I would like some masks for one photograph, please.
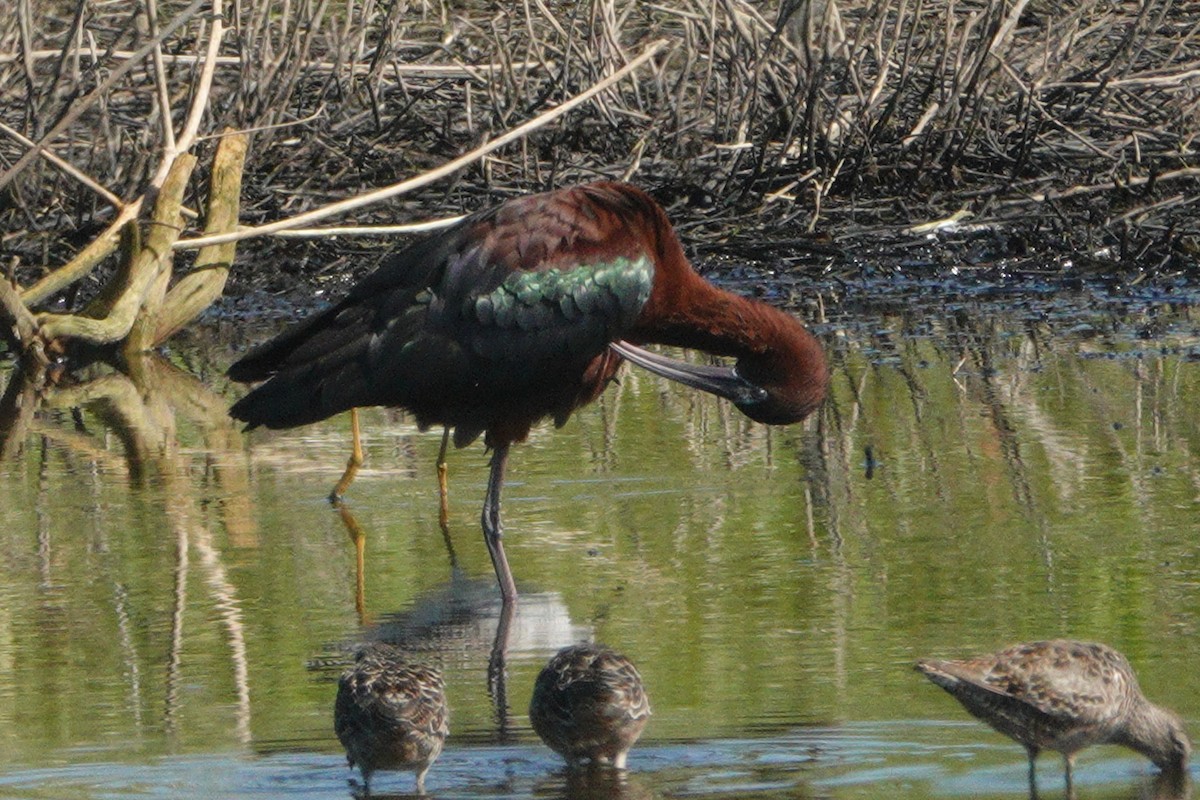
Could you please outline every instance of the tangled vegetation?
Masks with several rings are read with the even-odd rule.
[[[611,0],[449,4],[443,0],[244,2],[205,0],[104,5],[93,0],[16,1],[16,14],[0,18],[0,216],[6,266],[22,292],[111,229],[122,208],[160,186],[179,150],[197,150],[201,172],[222,129],[250,132],[240,215],[243,226],[268,223],[427,172],[594,86],[662,40],[647,62],[572,110],[400,199],[358,209],[337,224],[396,223],[460,213],[514,194],[604,176],[630,178],[650,188],[689,224],[692,241],[781,239],[792,243],[814,232],[850,237],[863,226],[903,228],[938,220],[1008,231],[1081,251],[1104,247],[1113,269],[1182,273],[1197,266],[1200,159],[1193,148],[1200,123],[1200,24],[1184,3],[1167,0],[973,0],[787,0],[753,4],[740,0]],[[321,272],[339,271],[370,246],[315,240],[254,240],[243,247],[242,275],[270,288]],[[101,268],[81,282],[24,300],[78,308],[100,285]],[[197,181],[183,196],[184,209],[199,207],[204,184]],[[204,104],[191,139],[185,129],[198,99]]]

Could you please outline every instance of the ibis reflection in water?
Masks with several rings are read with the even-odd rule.
[[[442,528],[449,566],[448,579],[413,598],[403,610],[373,614],[367,613],[366,588],[366,544],[368,535],[345,504],[335,506],[356,549],[355,606],[359,614],[360,637],[393,645],[405,653],[441,661],[447,652],[454,652],[456,661],[468,654],[486,654],[487,693],[492,704],[496,726],[493,741],[504,744],[514,739],[514,724],[509,705],[507,681],[509,653],[528,658],[545,656],[569,643],[592,638],[592,627],[574,623],[562,597],[556,592],[525,592],[519,605],[496,597],[494,580],[468,577],[459,567],[448,529]]]
[[[516,598],[515,584],[503,549],[500,500],[509,447],[526,438],[533,424],[548,417],[561,426],[575,409],[595,399],[614,377],[623,358],[660,375],[728,399],[753,420],[771,425],[802,421],[822,402],[829,381],[820,344],[795,318],[765,304],[716,288],[693,271],[663,209],[641,190],[621,183],[601,182],[516,199],[478,213],[395,254],[350,290],[344,299],[251,351],[229,370],[233,380],[266,381],[235,404],[230,414],[254,427],[285,428],[311,423],[359,406],[399,406],[412,412],[421,426],[450,426],[456,448],[481,436],[493,453],[482,518],[483,532],[504,599]],[[650,343],[689,347],[737,359],[733,367],[698,365],[667,358],[641,348]]]
[[[922,660],[915,667],[961,702],[970,713],[1025,746],[1029,757],[1030,794],[1036,795],[1035,760],[1042,749],[1061,751],[1065,759],[1068,793],[1073,791],[1073,763],[1076,752],[1094,744],[1121,744],[1143,754],[1167,774],[1182,774],[1192,747],[1181,720],[1173,713],[1149,702],[1141,692],[1131,666],[1122,654],[1105,645],[1066,640],[1054,640],[1015,645],[997,653],[963,660]]]

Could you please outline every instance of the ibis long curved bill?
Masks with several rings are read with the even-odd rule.
[[[623,341],[611,343],[610,348],[632,363],[660,376],[698,390],[704,391],[729,400],[740,406],[752,404],[767,399],[768,391],[748,381],[739,375],[735,367],[698,364],[668,357]]]

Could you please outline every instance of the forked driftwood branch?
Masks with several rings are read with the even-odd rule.
[[[221,296],[235,255],[235,242],[206,246],[199,251],[192,271],[177,282],[167,293],[149,339],[151,346],[163,342],[193,320]],[[206,236],[217,235],[235,230],[237,226],[241,183],[248,142],[244,135],[230,135],[223,139],[215,155],[209,194],[208,213],[204,232]]]
[[[35,144],[8,127],[3,131],[31,148],[0,179],[0,186],[40,155],[96,192],[117,209],[117,218],[70,262],[23,291],[9,283],[0,288],[0,313],[10,324],[3,326],[13,348],[44,364],[46,348],[61,349],[61,340],[76,339],[95,345],[119,345],[126,356],[152,348],[202,312],[223,289],[234,247],[207,248],[200,253],[196,270],[167,293],[174,270],[172,245],[182,232],[185,208],[181,204],[197,158],[190,153],[206,110],[223,31],[222,0],[211,0],[212,14],[202,55],[196,55],[202,64],[182,129],[177,136],[171,124],[170,94],[162,67],[161,41],[195,15],[203,4],[196,0],[158,32],[156,4],[147,0],[146,15],[153,35],[148,43],[114,70],[107,81],[81,101]],[[127,204],[49,150],[48,143],[120,76],[135,67],[146,54],[153,58],[156,96],[162,127],[162,154],[146,193]],[[228,134],[217,147],[209,194],[208,233],[228,232],[236,227],[242,171],[247,144],[245,135]],[[115,274],[81,314],[31,314],[27,308],[87,275],[122,244],[122,258]],[[143,236],[136,221],[148,197],[154,197],[154,210]]]
[[[175,257],[172,246],[183,230],[183,198],[197,159],[189,153],[177,154],[156,197],[153,212],[143,232],[135,219],[128,219],[119,227],[111,226],[66,267],[22,293],[6,281],[0,288],[0,311],[8,320],[9,343],[41,360],[40,354],[62,340],[79,340],[95,345],[118,345],[126,356],[154,348],[194,319],[222,294],[236,246],[230,243],[202,248],[192,271],[171,287]],[[229,133],[221,141],[215,153],[209,189],[205,235],[225,233],[236,229],[242,173],[247,149],[247,136]],[[26,304],[45,295],[47,285],[66,286],[123,244],[119,268],[98,296],[80,314],[30,313]],[[141,198],[123,208],[120,218],[143,202]]]
[[[170,246],[182,230],[181,206],[184,192],[197,159],[193,155],[183,154],[176,159],[158,196],[143,245],[127,252],[117,273],[93,311],[100,313],[96,316],[44,313],[37,315],[38,334],[45,342],[63,338],[81,339],[94,344],[110,344],[126,337],[133,327],[136,318],[153,284],[157,283],[161,274],[170,269]]]

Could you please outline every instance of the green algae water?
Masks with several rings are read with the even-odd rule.
[[[241,433],[224,412],[239,390],[217,377],[235,356],[209,341],[184,343],[171,355],[38,393],[7,374],[0,493],[0,797],[348,797],[351,777],[331,727],[335,681],[355,641],[399,640],[445,671],[453,732],[426,782],[433,797],[1024,797],[1025,750],[982,725],[911,669],[918,656],[963,656],[1030,639],[1066,636],[1108,642],[1130,657],[1148,697],[1178,712],[1200,734],[1200,321],[1192,307],[1166,301],[1117,313],[972,306],[879,310],[815,326],[830,355],[833,388],[827,405],[802,426],[763,428],[723,403],[627,368],[620,383],[558,431],[546,424],[513,451],[504,498],[506,547],[522,598],[513,617],[503,615],[478,520],[488,468],[482,445],[449,454],[450,528],[440,529],[434,466],[442,432],[421,432],[402,413],[373,408],[363,414],[366,463],[339,513],[325,499],[349,455],[348,417],[288,432]],[[570,776],[532,734],[525,715],[535,675],[555,649],[582,638],[606,642],[639,664],[655,712],[623,778]],[[1180,797],[1188,787],[1164,786],[1149,763],[1127,750],[1094,747],[1079,756],[1075,778],[1080,798]],[[1051,752],[1039,762],[1042,796],[1063,796],[1061,760]],[[412,792],[411,774],[377,774],[375,793]]]

